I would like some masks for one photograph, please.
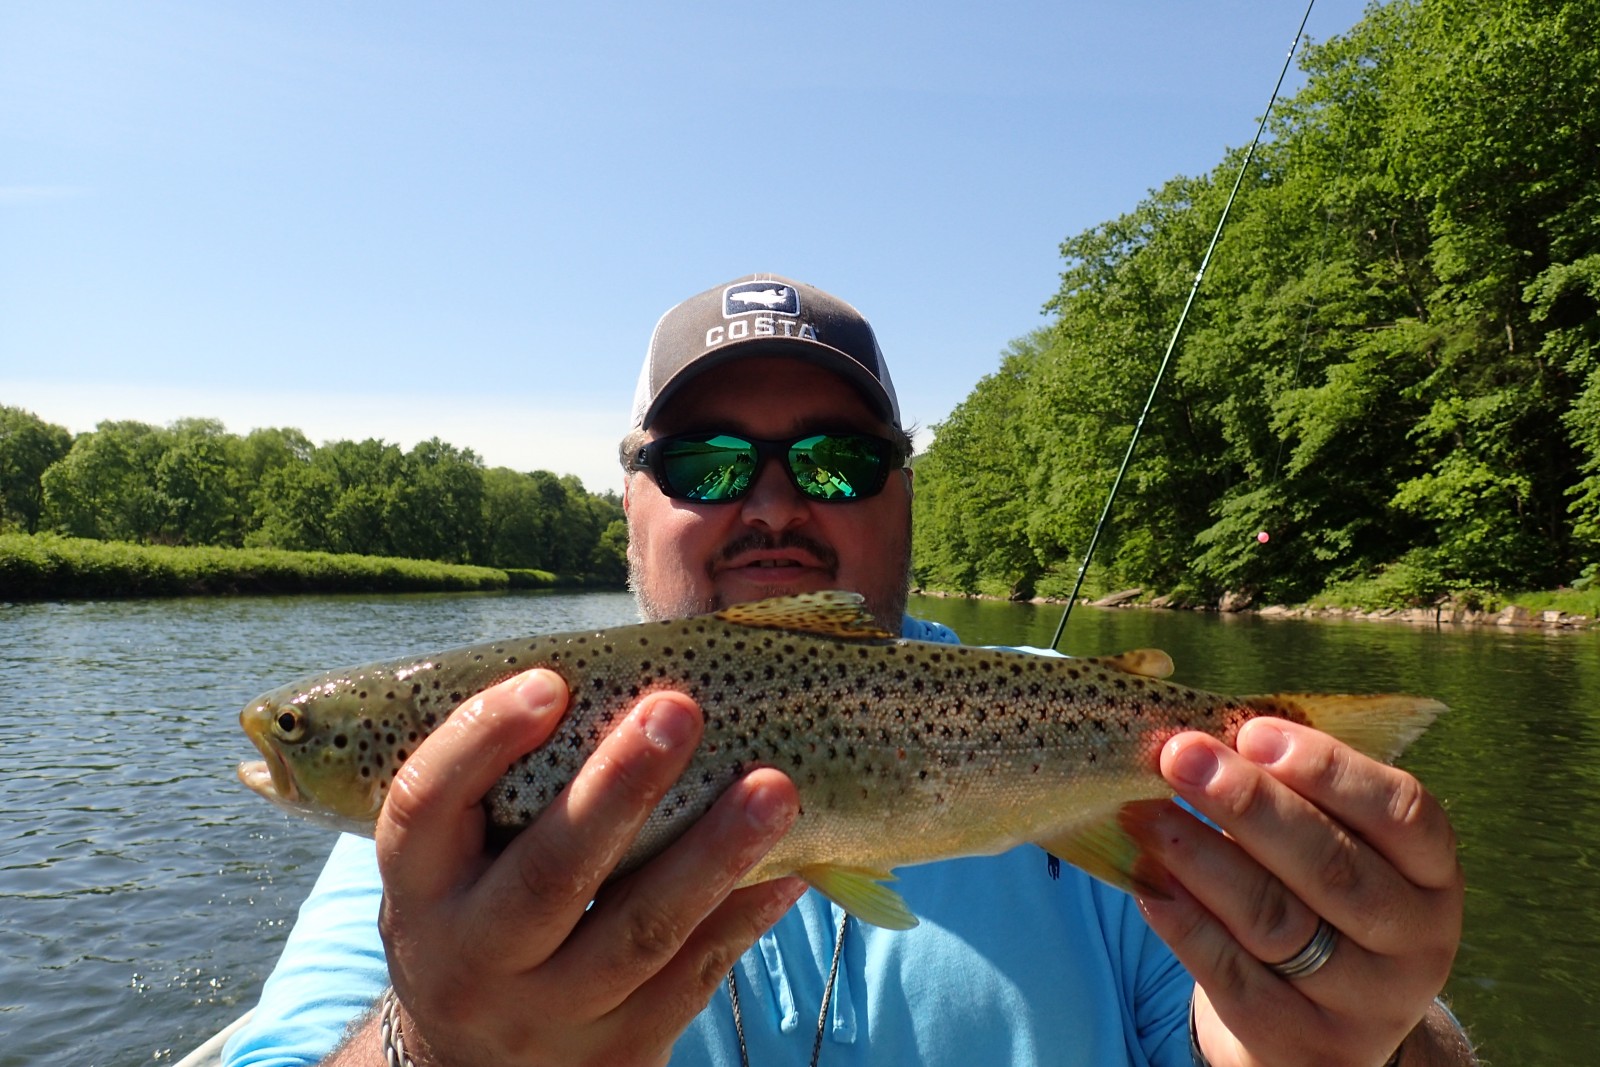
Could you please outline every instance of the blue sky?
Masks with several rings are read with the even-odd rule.
[[[298,426],[315,441],[376,436],[407,446],[434,435],[499,465],[576,474],[593,490],[620,486],[614,458],[646,339],[659,314],[678,299],[750,271],[773,271],[819,285],[856,304],[873,322],[895,374],[906,418],[933,427],[995,366],[1007,343],[1037,327],[1060,274],[1060,240],[1122,213],[1171,176],[1206,172],[1251,137],[1304,9],[1300,0],[710,3],[89,3],[53,0],[0,6],[0,400],[81,432],[106,419],[220,418],[234,433],[260,426]],[[1317,41],[1345,32],[1363,13],[1356,0],[1319,0],[1306,32]]]

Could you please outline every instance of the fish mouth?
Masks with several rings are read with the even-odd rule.
[[[299,792],[281,757],[270,751],[263,750],[266,760],[242,761],[237,765],[236,772],[239,779],[245,786],[264,798],[276,802],[297,803],[301,798]]]
[[[248,738],[265,759],[238,763],[236,772],[241,782],[260,796],[275,802],[297,802],[301,800],[300,792],[285,760],[265,735],[264,723],[270,720],[271,708],[268,704],[256,703],[240,714],[241,725]]]

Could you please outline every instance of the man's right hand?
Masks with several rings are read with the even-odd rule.
[[[700,711],[684,694],[665,692],[647,695],[600,745],[568,788],[498,856],[484,852],[487,821],[481,798],[515,760],[549,740],[567,705],[567,686],[554,672],[535,669],[469,699],[403,764],[379,817],[375,842],[385,891],[380,921],[407,1051],[420,1067],[550,1064],[660,1064],[743,951],[784,913],[806,888],[797,878],[734,889],[740,879],[785,833],[798,813],[798,793],[777,769],[757,769],[729,787],[705,816],[665,852],[613,884],[602,886],[658,801],[685,769],[703,731]]]

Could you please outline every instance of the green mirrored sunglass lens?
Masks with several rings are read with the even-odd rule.
[[[789,449],[789,464],[799,485],[807,494],[823,499],[849,499],[873,490],[878,481],[881,459],[863,438],[819,435],[798,441]]]
[[[739,439],[720,435],[703,440],[686,440],[677,442],[662,455],[666,477],[673,490],[691,499],[711,501],[723,500],[742,495],[748,488],[754,467],[754,449],[750,444]]]

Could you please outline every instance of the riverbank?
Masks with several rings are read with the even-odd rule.
[[[210,595],[274,595],[308,593],[379,593],[488,591],[506,589],[615,589],[621,586],[582,576],[565,576],[537,570],[492,568],[399,558],[248,548],[151,546],[44,535],[0,534],[0,601],[69,600]]]
[[[1564,630],[1586,630],[1600,623],[1600,593],[1572,590],[1554,590],[1505,598],[1505,604],[1493,599],[1487,608],[1447,599],[1431,605],[1403,607],[1322,602],[1294,605],[1252,605],[1225,596],[1215,603],[1198,603],[1167,595],[1146,596],[1142,588],[1130,588],[1082,602],[1089,606],[1104,608],[1142,608],[1160,610],[1186,610],[1232,614],[1246,613],[1271,618],[1345,619],[1433,626],[1486,626]],[[921,596],[1006,600],[1007,598],[985,594],[916,589]],[[1065,597],[1035,596],[1026,602],[1044,605],[1066,605]]]

